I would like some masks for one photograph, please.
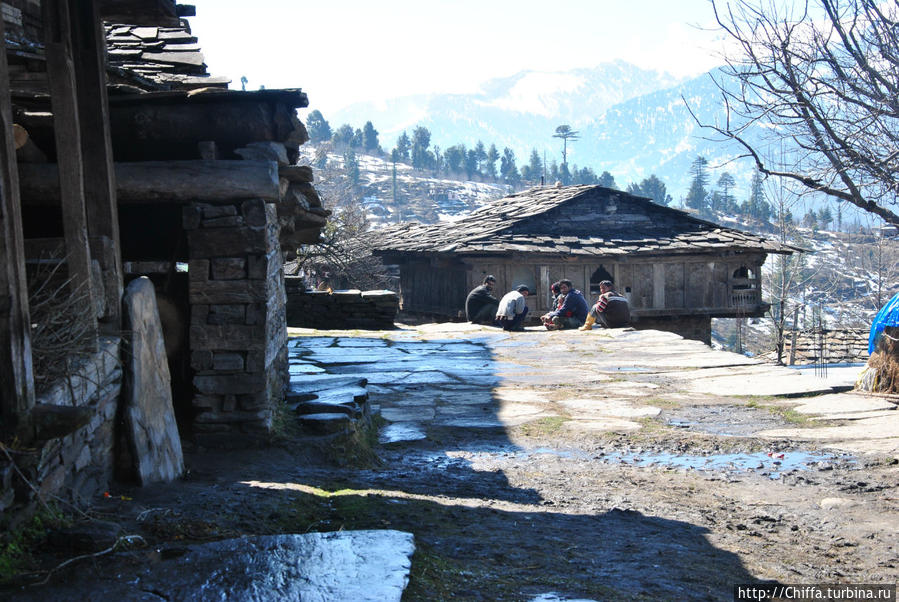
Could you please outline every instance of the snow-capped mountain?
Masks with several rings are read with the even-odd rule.
[[[580,132],[580,139],[568,141],[568,165],[592,168],[597,174],[608,170],[621,188],[655,173],[667,186],[674,200],[681,198],[690,186],[689,166],[698,154],[708,158],[712,183],[726,170],[738,180],[737,198],[747,195],[752,166],[748,161],[729,163],[739,152],[734,146],[708,140],[711,133],[699,127],[687,106],[706,124],[721,119],[724,108],[720,93],[708,74],[682,81],[670,75],[646,70],[618,61],[593,68],[558,72],[527,71],[486,82],[479,94],[446,94],[386,99],[354,105],[326,117],[334,128],[346,122],[358,129],[369,119],[380,132],[382,146],[389,151],[403,130],[410,135],[416,126],[425,126],[431,133],[431,143],[442,148],[461,143],[470,148],[479,140],[502,149],[507,146],[514,149],[519,166],[525,162],[534,148],[549,161],[561,162],[562,141],[552,137],[556,127],[565,123]]]

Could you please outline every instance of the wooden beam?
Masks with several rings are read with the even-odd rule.
[[[249,198],[257,198],[274,202],[280,199],[280,191],[277,165],[273,162],[257,161],[215,161],[194,160],[190,161],[152,161],[115,164],[116,196],[119,204],[171,203],[182,204],[188,202],[228,203]],[[40,205],[55,204],[59,198],[59,180],[55,164],[31,164],[19,164],[19,172],[22,202],[27,205]]]
[[[81,138],[71,32],[72,28],[68,2],[64,0],[43,0],[42,5],[45,51],[58,161],[58,173],[63,222],[66,244],[68,274],[74,285],[79,287],[81,300],[79,304],[83,316],[93,316],[95,307],[91,282],[91,259],[89,246],[85,200]],[[96,330],[96,318],[87,318],[92,320]]]
[[[83,179],[89,237],[105,237],[112,241],[115,260],[108,268],[109,273],[104,275],[104,282],[115,287],[113,291],[107,291],[108,297],[118,299],[114,304],[107,304],[106,313],[99,327],[105,334],[117,334],[121,329],[121,299],[123,287],[118,215],[111,138],[105,67],[105,34],[97,8],[98,0],[74,0],[75,12],[72,24],[78,111],[83,159]]]
[[[4,26],[0,18],[0,376],[0,417],[4,425],[12,426],[20,416],[24,416],[34,405],[34,390],[30,335],[30,321],[24,261],[23,239],[13,127]]]

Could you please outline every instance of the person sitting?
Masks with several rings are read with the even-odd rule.
[[[564,297],[561,293],[560,283],[558,281],[553,283],[550,287],[553,297],[552,308],[553,310],[558,309],[561,307],[564,301]]]
[[[564,299],[560,306],[554,310],[546,314],[541,318],[545,327],[549,330],[556,330],[577,328],[584,324],[588,310],[587,303],[582,293],[573,287],[571,280],[564,279],[559,282],[560,292]]]
[[[560,282],[556,281],[550,285],[550,289],[553,296],[553,299],[550,305],[550,311],[540,317],[542,323],[546,324],[549,319],[550,321],[549,313],[560,309],[564,303],[565,295],[561,294]]]
[[[615,291],[611,281],[606,280],[599,283],[600,295],[597,302],[591,309],[581,330],[591,330],[594,323],[598,322],[604,328],[621,328],[629,325],[630,320],[628,299]]]
[[[516,289],[504,295],[500,301],[495,318],[495,324],[507,331],[524,331],[523,323],[529,309],[526,303],[526,298],[529,294],[529,290],[527,286],[523,285],[519,285]]]
[[[499,301],[492,293],[496,280],[493,275],[487,275],[483,280],[482,284],[473,289],[467,296],[465,304],[466,319],[471,323],[489,325],[493,324],[499,303]]]

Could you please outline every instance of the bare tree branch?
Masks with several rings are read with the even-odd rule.
[[[790,179],[811,190],[845,201],[898,226],[899,185],[899,3],[870,0],[814,0],[794,9],[772,0],[713,0],[714,15],[721,28],[736,44],[739,51],[728,57],[719,77],[711,77],[725,101],[726,115],[725,124],[703,123],[690,111],[699,125],[741,146],[763,174]],[[789,168],[764,161],[765,135],[774,140],[788,140],[795,153]]]

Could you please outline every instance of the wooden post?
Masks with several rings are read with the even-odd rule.
[[[72,19],[74,63],[77,86],[77,103],[83,159],[83,180],[89,238],[106,237],[113,243],[113,263],[106,268],[112,273],[103,278],[108,288],[112,285],[113,291],[107,290],[106,316],[101,322],[101,330],[109,334],[117,334],[121,329],[121,303],[123,283],[114,167],[110,131],[109,106],[106,88],[105,63],[105,38],[96,0],[78,0],[72,2],[75,12]]]
[[[94,294],[91,278],[91,256],[89,248],[85,202],[81,137],[73,55],[69,3],[64,0],[43,0],[42,5],[45,51],[52,111],[54,116],[54,127],[59,175],[61,203],[71,292],[77,291],[82,301],[79,305],[79,313],[96,326]]]
[[[34,389],[30,337],[30,322],[24,260],[24,249],[11,107],[4,27],[0,18],[0,109],[0,417],[4,426],[15,424],[17,418],[29,411],[34,404]]]

